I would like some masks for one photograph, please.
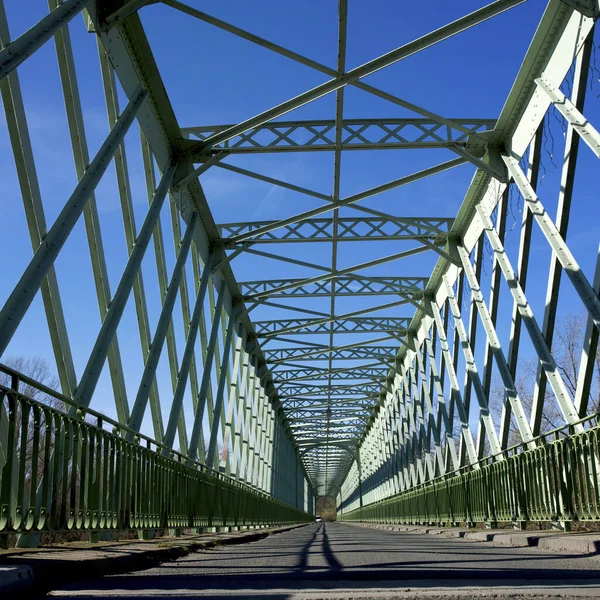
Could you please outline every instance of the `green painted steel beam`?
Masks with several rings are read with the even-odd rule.
[[[453,36],[463,31],[479,24],[523,2],[525,0],[498,0],[455,21],[391,51],[362,65],[340,75],[300,95],[250,118],[221,132],[212,135],[202,142],[198,142],[190,149],[191,153],[200,152],[229,140],[254,128],[284,115],[293,110],[350,84]]]
[[[387,277],[379,276],[371,277],[358,275],[338,276],[332,275],[326,280],[312,282],[308,280],[300,279],[249,281],[239,283],[245,300],[250,302],[263,297],[267,294],[274,298],[331,296],[331,286],[335,286],[336,296],[382,295],[409,295],[416,299],[422,298],[423,290],[428,281],[426,277]]]
[[[461,127],[453,128],[432,119],[420,118],[392,118],[388,119],[344,119],[341,123],[341,141],[336,140],[336,120],[286,121],[267,122],[216,145],[210,145],[209,154],[224,151],[228,154],[297,152],[349,150],[412,149],[428,149],[451,148],[455,145],[466,146],[470,136],[494,128],[495,119],[451,119]],[[182,129],[183,137],[198,142],[203,142],[234,127],[230,125],[223,125],[190,127]],[[206,148],[192,154],[193,160],[203,160],[207,155]]]
[[[405,330],[411,319],[404,317],[373,317],[372,313],[397,307],[406,304],[406,299],[383,304],[377,304],[349,313],[329,315],[318,319],[302,319],[298,318],[290,319],[278,319],[270,321],[257,321],[257,334],[261,337],[274,337],[281,334],[293,332],[297,334],[305,331],[317,333],[328,333],[327,325],[333,323],[337,333],[362,333],[378,327],[385,331],[390,329]],[[292,310],[292,308],[281,304],[282,308]],[[364,318],[360,315],[369,315]]]
[[[372,241],[377,240],[392,241],[428,239],[439,245],[445,245],[447,234],[453,223],[453,218],[420,217],[393,218],[369,217],[346,217],[337,219],[337,241]],[[263,230],[276,221],[262,221],[219,224],[223,247],[232,249],[242,243],[261,244],[321,242],[331,242],[333,238],[333,218],[314,218],[304,220],[270,231]],[[251,234],[255,230],[264,232],[252,238],[246,238],[244,242],[236,241],[237,236]]]
[[[311,353],[307,353],[305,348],[286,348],[271,350],[264,350],[265,357],[274,365],[284,363],[288,360],[318,361],[327,360],[330,356],[335,360],[366,360],[377,359],[381,361],[391,363],[394,359],[394,354],[397,350],[397,346],[376,346],[360,345],[360,346],[343,350],[334,348],[329,350]]]

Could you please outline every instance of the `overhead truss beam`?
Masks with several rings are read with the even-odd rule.
[[[361,217],[351,218],[337,218],[337,242],[354,241],[369,241],[380,240],[387,241],[418,240],[427,239],[438,245],[444,245],[453,222],[453,218],[418,217],[392,218]],[[224,248],[232,249],[246,243],[257,244],[319,242],[331,242],[333,238],[333,218],[314,218],[296,222],[274,230],[265,230],[276,221],[264,221],[244,223],[232,223],[219,225]],[[254,237],[245,237],[254,231],[260,232]],[[244,235],[245,239],[240,241],[239,235]]]
[[[494,128],[495,121],[490,119],[451,119],[460,125],[460,129],[430,119],[400,118],[384,119],[344,119],[341,123],[341,138],[339,146],[336,142],[336,120],[295,121],[278,121],[265,123],[191,156],[197,161],[213,154],[223,151],[230,154],[330,151],[400,149],[425,149],[442,148],[453,149],[457,146],[465,147],[471,135]],[[193,127],[183,129],[182,134],[186,138],[203,142],[236,126],[224,125]]]
[[[331,276],[330,279],[305,283],[308,280],[298,279],[241,282],[240,287],[246,301],[253,301],[267,296],[274,298],[331,296],[331,286],[335,286],[336,296],[352,296],[367,295],[371,296],[390,295],[410,295],[413,299],[421,298],[428,278],[418,277],[372,277],[356,275],[349,276]]]
[[[329,333],[329,323],[333,322],[334,334],[374,333],[387,332],[399,335],[405,335],[410,319],[406,317],[367,317],[341,318],[333,317],[333,319],[320,320],[316,319],[287,319],[263,321],[255,321],[256,334],[260,338],[276,338],[287,333],[294,333],[295,335]]]

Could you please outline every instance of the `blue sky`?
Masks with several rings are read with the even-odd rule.
[[[328,77],[158,3],[143,8],[140,15],[181,127],[240,122],[325,81]],[[497,118],[546,4],[541,0],[531,0],[491,20],[368,77],[365,81],[449,118]],[[76,183],[54,48],[49,42],[19,69],[48,224],[52,223]],[[337,0],[309,0],[297,3],[264,0],[211,3],[189,0],[191,5],[334,68],[337,54]],[[356,67],[486,4],[482,1],[410,3],[389,0],[349,1],[347,70]],[[318,200],[214,168],[200,178],[216,222],[280,219],[320,205]],[[83,221],[79,222],[56,265],[78,376],[82,371],[100,324]],[[467,165],[364,201],[363,205],[400,216],[453,216],[461,203],[475,169]],[[3,267],[0,273],[0,303],[5,300],[32,254],[4,119],[0,123],[1,172],[5,188],[0,203],[3,219]],[[446,150],[393,151],[352,151],[343,155],[341,196],[345,197],[454,157]],[[76,18],[70,26],[91,157],[109,132],[94,36],[86,32],[82,18]],[[582,146],[569,237],[572,250],[591,279],[600,235],[597,198],[593,177],[598,165],[588,148]],[[333,193],[333,153],[232,156],[227,162],[327,194]],[[97,198],[111,289],[113,293],[127,258],[113,167],[109,169],[98,189]],[[6,355],[42,355],[54,367],[41,301],[37,297]],[[143,366],[132,299],[118,331],[131,404]],[[312,276],[315,271],[244,255],[231,263],[238,280]],[[409,112],[350,86],[345,90],[344,117],[409,117]],[[138,228],[147,207],[137,127],[133,127],[125,140]],[[532,306],[541,321],[550,253],[536,228],[531,251],[543,265],[531,272],[528,287]],[[338,261],[341,268],[403,250],[398,243],[382,242],[367,244],[342,244]],[[45,14],[45,3],[5,2],[13,39]],[[429,275],[437,257],[423,255],[371,270],[368,274]],[[269,246],[266,250],[327,265],[331,257],[328,243],[290,247]],[[286,119],[332,119],[335,113],[335,94],[331,94],[282,117]],[[149,249],[143,264],[152,329],[160,310],[153,248]],[[558,181],[547,142],[543,162],[546,174],[539,193],[551,214],[555,211]],[[105,368],[94,400],[93,407],[114,415],[110,381]],[[175,261],[168,205],[162,213],[167,265],[170,271]],[[597,81],[588,94],[586,114],[593,123],[600,124]],[[579,312],[581,307],[568,286],[562,286],[560,312]],[[165,355],[158,370],[163,405],[168,405],[170,382]],[[519,222],[513,228],[510,215],[507,248],[516,262]],[[371,300],[340,298],[337,305],[342,312],[370,305]],[[498,330],[503,343],[508,343],[508,311],[501,312]],[[251,314],[256,320],[280,316],[284,313],[262,308]],[[174,318],[179,356],[184,344],[180,315]],[[550,120],[550,128],[557,141],[562,134],[559,122]],[[356,210],[344,209],[341,216],[361,216]],[[330,301],[314,301],[314,307],[321,311]],[[559,143],[553,161],[559,165],[561,151]],[[404,307],[403,316],[412,316],[412,308]],[[355,338],[346,335],[340,342],[349,343]],[[191,283],[191,265],[185,266]],[[520,220],[515,198],[514,215]]]

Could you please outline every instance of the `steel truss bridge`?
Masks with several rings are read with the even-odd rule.
[[[506,13],[518,21],[523,0],[497,0],[356,67],[347,67],[348,0],[338,1],[337,64],[329,66],[177,0],[48,0],[48,11],[12,32],[9,5],[0,0],[0,80],[7,149],[2,161],[5,196],[1,229],[28,232],[30,245],[3,243],[0,343],[0,539],[50,530],[106,530],[258,525],[312,520],[315,496],[335,496],[341,520],[419,522],[555,521],[600,520],[598,361],[600,260],[579,237],[568,238],[569,223],[588,219],[587,237],[597,236],[597,159],[600,155],[599,123],[585,117],[597,94],[590,93],[597,0],[550,0],[500,113],[469,119],[435,112],[366,82],[368,76]],[[209,27],[318,74],[323,83],[242,120],[229,118],[222,124],[180,122],[143,20],[152,15],[176,14],[190,27]],[[251,221],[230,210],[228,220],[207,190],[210,177],[291,193],[287,216],[267,211]],[[346,193],[341,158],[376,150],[396,156],[436,157],[434,164]],[[415,197],[409,211],[399,202],[373,204],[372,200],[431,181],[455,172],[469,175],[455,209],[447,212],[456,188],[447,187],[447,203]],[[278,153],[285,159],[332,156],[331,190],[312,190],[310,175],[286,178],[268,166]],[[39,135],[40,115],[28,106],[47,91],[58,92],[68,152],[52,150],[59,138]],[[582,326],[566,367],[558,351],[558,302],[581,306]],[[348,94],[357,90],[389,113],[389,118],[344,118]],[[11,355],[40,354],[45,346],[58,386],[10,362]],[[541,185],[547,169],[543,155],[550,135],[558,185]],[[295,110],[314,104],[320,119],[298,119]],[[86,274],[69,268],[71,258],[86,254]],[[127,252],[116,262],[112,257],[124,234]],[[489,63],[489,78],[502,57],[500,47]],[[532,378],[524,383],[523,360],[534,366]],[[323,97],[333,98],[334,111],[324,111]],[[564,135],[552,135],[559,121]]]

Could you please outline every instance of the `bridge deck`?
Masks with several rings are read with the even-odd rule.
[[[417,597],[446,595],[463,598],[476,597],[483,591],[509,597],[527,597],[531,594],[560,595],[567,598],[600,594],[600,560],[597,556],[577,557],[531,548],[507,548],[479,542],[410,533],[382,531],[338,523],[319,523],[286,532],[252,543],[197,552],[171,563],[164,563],[156,568],[120,576],[105,578],[55,591],[51,595],[80,598],[97,597],[245,597],[308,598],[345,597]]]

